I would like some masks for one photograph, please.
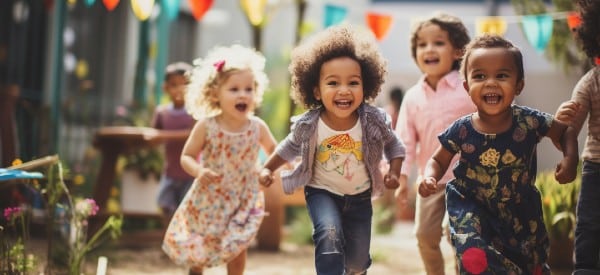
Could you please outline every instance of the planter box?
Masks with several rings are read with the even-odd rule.
[[[123,171],[121,178],[121,209],[124,214],[137,215],[160,215],[159,207],[157,203],[157,199],[159,187],[159,179],[153,176],[148,176],[147,179],[142,179],[137,171],[129,169]]]

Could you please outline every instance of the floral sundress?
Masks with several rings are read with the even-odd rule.
[[[460,159],[453,171],[456,178],[449,182],[446,187],[446,203],[449,216],[452,242],[455,248],[461,274],[550,274],[550,269],[546,262],[548,254],[549,240],[544,226],[540,193],[535,186],[535,178],[537,169],[536,146],[549,129],[552,121],[551,115],[527,107],[512,105],[513,119],[511,128],[505,132],[493,135],[479,133],[472,127],[471,115],[463,117],[452,124],[446,131],[438,136],[443,147],[452,153],[460,153]]]
[[[204,165],[222,175],[221,182],[205,185],[201,184],[196,180],[182,201],[175,213],[168,227],[161,247],[176,264],[198,267],[211,267],[227,263],[248,247],[258,230],[264,216],[264,196],[259,187],[258,179],[259,125],[255,118],[251,119],[248,129],[237,134],[221,130],[214,117],[207,120],[207,143],[202,152],[202,161]]]

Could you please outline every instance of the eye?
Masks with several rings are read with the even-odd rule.
[[[356,86],[361,85],[361,82],[357,80],[353,81],[349,81],[351,82],[349,84],[353,86]]]
[[[510,75],[506,73],[499,73],[496,77],[496,78],[501,79],[505,79],[510,77]]]
[[[419,48],[423,48],[426,47],[427,43],[423,42],[418,42],[416,46]]]
[[[487,77],[483,74],[481,73],[477,73],[475,74],[474,74],[470,77],[474,80],[482,80],[486,78]]]
[[[434,44],[437,46],[445,46],[446,44],[446,42],[444,41],[436,41]]]
[[[325,85],[330,86],[335,86],[339,83],[336,81],[329,81],[325,83],[327,84]]]

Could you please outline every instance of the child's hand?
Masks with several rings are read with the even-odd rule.
[[[563,123],[567,125],[571,125],[570,124],[579,111],[580,107],[580,104],[574,101],[570,100],[565,102],[560,105],[556,113],[554,118],[558,121]]]
[[[555,179],[561,184],[568,183],[574,181],[577,171],[576,172],[578,160],[574,158],[570,157],[565,157],[557,165],[555,172]]]
[[[198,173],[196,177],[202,185],[203,184],[208,184],[217,182],[221,180],[222,179],[222,175],[221,175],[208,168],[203,167],[199,168]]]
[[[408,190],[409,192],[408,186],[406,181],[400,181],[400,185],[399,188],[396,189],[394,195],[396,199],[396,201],[400,204],[398,205],[404,206],[408,205]]]
[[[399,186],[399,182],[398,177],[394,175],[386,174],[384,177],[384,185],[389,189],[395,189]]]
[[[423,197],[427,197],[441,190],[442,185],[437,183],[436,179],[432,177],[428,177],[421,179],[421,180],[418,185],[418,190],[419,194]]]
[[[259,183],[264,186],[267,187],[268,187],[273,183],[273,179],[272,172],[271,170],[267,168],[264,168],[260,171],[259,176]]]

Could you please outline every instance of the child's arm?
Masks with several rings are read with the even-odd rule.
[[[567,125],[570,125],[573,120],[577,115],[580,108],[580,104],[572,100],[571,100],[564,102],[560,105],[555,114],[554,119],[558,121]]]
[[[259,177],[259,183],[266,187],[269,187],[273,182],[273,172],[281,166],[287,163],[288,162],[277,154],[272,154],[269,158],[265,163],[262,170],[261,171]]]
[[[181,166],[187,173],[198,179],[200,183],[205,184],[211,183],[219,180],[222,176],[207,168],[203,167],[203,165],[197,161],[197,158],[204,147],[206,140],[206,120],[199,120],[194,126],[184,146],[180,160]]]
[[[260,125],[260,138],[259,142],[262,148],[266,153],[267,155],[271,155],[274,151],[277,144],[277,142],[270,130],[268,126],[264,121],[259,119]]]
[[[421,196],[426,197],[439,191],[443,189],[443,184],[438,184],[437,180],[440,180],[445,173],[454,155],[449,151],[440,145],[433,155],[427,163],[424,173],[423,177],[418,183],[418,191]]]
[[[554,144],[560,144],[560,148],[563,153],[563,159],[558,164],[555,173],[555,177],[558,182],[562,184],[570,182],[574,180],[576,176],[576,171],[578,160],[578,144],[577,137],[578,131],[572,127],[568,127],[556,120],[554,120],[546,136],[552,139]]]

